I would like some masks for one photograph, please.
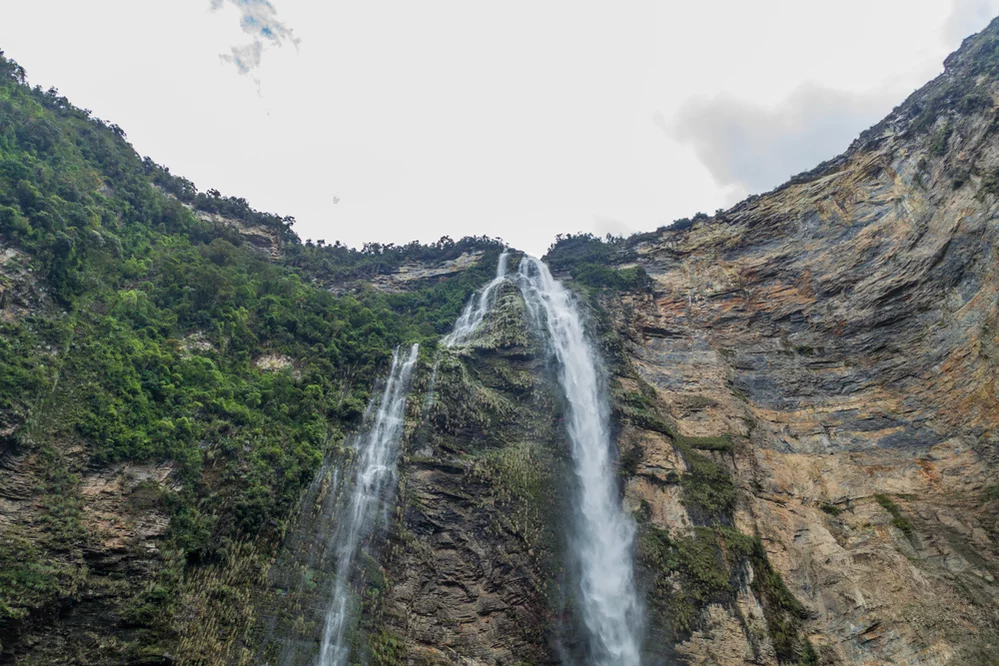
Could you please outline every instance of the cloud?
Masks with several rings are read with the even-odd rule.
[[[658,113],[652,120],[671,137],[691,145],[718,185],[725,187],[737,186],[748,193],[769,190],[792,176],[842,152],[857,135],[890,111],[897,95],[892,91],[881,91],[869,94],[845,92],[810,83],[801,86],[775,107],[767,107],[728,96],[721,96],[711,99],[693,99],[683,105],[671,125]]]
[[[221,54],[222,61],[234,65],[240,74],[247,75],[260,66],[265,45],[280,46],[290,43],[297,47],[300,41],[294,36],[294,31],[277,19],[276,8],[267,0],[211,0],[211,11],[221,10],[226,3],[234,6],[241,12],[240,25],[243,32],[251,36],[251,41],[243,45],[232,46],[229,54]]]
[[[956,48],[966,37],[983,29],[999,11],[999,0],[954,0],[951,12],[942,29],[941,37],[945,45],[950,49]]]
[[[788,178],[842,152],[859,133],[886,115],[900,98],[898,86],[887,83],[882,89],[865,93],[837,90],[814,83],[805,83],[776,106],[768,107],[726,95],[689,100],[682,107],[671,123],[657,112],[651,120],[668,136],[690,145],[718,185],[743,194],[765,191],[780,184]],[[957,47],[965,37],[984,28],[999,10],[999,0],[952,0],[950,13],[939,34],[940,47],[949,52]]]

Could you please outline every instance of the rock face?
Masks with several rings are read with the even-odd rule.
[[[477,264],[482,257],[481,253],[465,253],[454,259],[441,262],[429,263],[414,262],[403,266],[393,272],[376,276],[370,280],[370,285],[379,290],[389,292],[399,292],[408,290],[421,283],[433,280],[456,275]]]
[[[540,370],[543,363],[529,350],[518,296],[507,292],[499,301],[500,329],[480,343],[460,350],[444,350],[439,360],[424,430],[414,433],[404,464],[397,522],[393,531],[385,564],[389,583],[384,605],[378,612],[384,630],[402,637],[409,663],[558,663],[553,652],[554,607],[545,601],[556,593],[561,547],[558,532],[551,530],[551,513],[559,504],[558,480],[566,467],[559,455],[562,435],[551,417],[556,408],[554,389]]]
[[[4,652],[4,663],[76,663],[72,655],[87,651],[98,653],[132,636],[128,630],[116,636],[104,630],[122,614],[138,617],[143,610],[136,606],[125,608],[122,600],[140,595],[148,580],[155,578],[161,566],[160,546],[170,521],[156,501],[159,492],[173,485],[171,465],[118,465],[77,475],[68,474],[66,459],[7,450],[0,458],[0,528],[9,551],[24,552],[26,562],[37,547],[50,547],[60,553],[60,557],[50,563],[62,586],[60,591],[43,588],[34,591],[39,597],[54,596],[58,616],[28,616],[4,628],[3,643],[17,637],[15,652]],[[4,570],[14,575],[29,576],[32,572],[20,569],[22,562],[4,561]],[[71,603],[60,595],[85,590],[85,594]],[[143,663],[142,655],[133,654],[134,663]],[[67,459],[81,451],[68,451]]]
[[[804,624],[820,660],[830,663],[988,664],[999,654],[999,607],[995,577],[999,572],[996,520],[997,326],[999,290],[996,174],[999,164],[994,68],[997,31],[995,24],[948,59],[946,73],[900,106],[888,120],[863,135],[845,155],[773,191],[679,232],[667,230],[631,240],[627,259],[645,269],[655,283],[651,294],[604,298],[635,374],[666,408],[680,436],[725,436],[734,444],[730,453],[714,454],[739,487],[733,521],[744,533],[759,534],[769,558],[808,613]],[[643,439],[636,474],[627,484],[631,503],[648,502],[652,523],[679,533],[700,522],[686,513],[674,487],[656,487],[665,470],[682,470],[673,439],[623,431],[622,451]],[[686,663],[746,664],[747,623],[739,602],[724,612],[711,605],[701,627],[675,648]],[[755,663],[771,663],[773,658],[757,654]]]

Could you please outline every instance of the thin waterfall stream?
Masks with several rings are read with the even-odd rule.
[[[495,300],[496,290],[506,279],[508,259],[508,251],[504,250],[499,256],[495,278],[480,292],[472,296],[456,322],[452,331],[441,342],[446,347],[453,347],[467,343],[480,326],[488,313],[492,310]]]
[[[557,362],[559,383],[567,405],[567,433],[571,441],[573,464],[577,483],[576,518],[570,529],[570,543],[576,562],[576,584],[583,623],[586,629],[588,663],[604,666],[640,666],[644,623],[643,611],[635,588],[633,558],[634,524],[624,511],[616,479],[611,442],[609,408],[599,369],[599,358],[586,336],[582,318],[572,296],[539,259],[524,256],[512,281],[520,290],[532,319],[550,346]],[[496,289],[507,279],[507,255],[505,251],[499,261],[496,277],[479,295],[472,297],[445,343],[449,347],[468,343],[494,305]]]
[[[350,578],[362,541],[376,529],[385,524],[396,481],[396,466],[404,424],[405,405],[411,376],[418,357],[419,346],[415,343],[407,353],[395,350],[389,377],[378,403],[372,403],[375,414],[369,430],[357,440],[354,468],[354,479],[331,540],[336,552],[336,573],[330,604],[327,611],[317,666],[346,666],[350,653],[347,631],[356,612]]]
[[[598,355],[586,335],[583,318],[571,293],[535,258],[523,256],[516,271],[508,274],[508,252],[499,256],[495,278],[469,299],[452,332],[441,341],[442,349],[467,345],[473,341],[496,304],[501,285],[508,282],[521,292],[529,318],[551,353],[564,402],[566,432],[571,445],[573,520],[567,521],[572,607],[583,639],[563,659],[598,666],[640,666],[644,619],[634,580],[633,549],[635,526],[623,508],[615,470],[608,404]],[[312,657],[312,666],[346,666],[360,657],[354,651],[354,628],[359,616],[356,571],[372,536],[385,526],[394,495],[409,386],[420,348],[415,344],[407,350],[396,349],[383,391],[371,400],[365,420],[367,429],[354,438],[354,454],[348,466],[332,473],[332,485],[342,484],[342,490],[329,489],[329,508],[322,511],[328,525],[327,541],[334,578],[329,584],[318,657]],[[421,411],[425,416],[433,400],[438,354]],[[299,648],[287,644],[289,656]]]
[[[578,484],[577,517],[571,530],[570,541],[579,569],[578,589],[583,619],[589,635],[589,660],[601,666],[639,666],[644,617],[634,583],[633,558],[634,524],[624,511],[617,485],[611,446],[609,408],[599,372],[598,358],[585,334],[582,319],[571,295],[551,274],[542,262],[532,257],[523,257],[516,280],[535,323],[544,329],[557,361],[559,380],[567,405],[567,431],[572,444],[572,455]]]

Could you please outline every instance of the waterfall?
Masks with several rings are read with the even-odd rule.
[[[635,588],[633,568],[634,525],[622,509],[614,471],[610,439],[609,410],[598,370],[598,360],[584,333],[582,321],[570,293],[552,277],[546,266],[535,258],[523,257],[515,279],[533,320],[546,334],[558,363],[559,380],[568,408],[567,430],[570,439],[578,492],[577,515],[570,536],[578,566],[578,589],[583,621],[588,633],[590,659],[600,666],[639,666],[643,616]],[[495,277],[480,293],[471,297],[452,331],[442,342],[447,347],[462,345],[469,341],[494,305],[496,289],[506,280],[508,255],[505,250],[500,256]]]
[[[407,354],[395,349],[389,377],[379,401],[371,404],[375,414],[368,431],[356,441],[353,485],[337,518],[338,522],[331,539],[331,545],[336,551],[336,575],[330,604],[328,608],[317,666],[346,666],[351,648],[345,636],[354,610],[350,577],[362,541],[379,526],[385,524],[396,479],[396,463],[404,422],[404,413],[409,381],[418,356],[418,345],[414,344]]]
[[[635,588],[633,565],[634,525],[624,511],[616,481],[610,434],[609,411],[596,355],[584,332],[582,319],[571,294],[553,278],[545,265],[536,259],[524,256],[515,275],[507,276],[508,253],[504,251],[499,258],[495,279],[470,298],[451,333],[441,341],[444,347],[460,346],[469,342],[494,306],[498,287],[509,279],[521,290],[529,315],[549,343],[557,364],[558,379],[567,405],[566,429],[571,443],[576,484],[575,518],[569,528],[576,594],[587,645],[586,663],[598,666],[640,666],[644,615]],[[346,666],[351,658],[348,634],[355,612],[351,573],[356,564],[362,542],[384,521],[396,477],[396,464],[407,391],[418,350],[415,344],[407,355],[396,349],[388,382],[380,398],[368,408],[374,414],[369,431],[357,439],[352,486],[343,495],[330,543],[336,558],[336,574],[316,666]],[[424,413],[432,402],[434,378],[430,382]]]
[[[479,293],[471,296],[462,313],[457,320],[451,333],[444,338],[442,342],[445,347],[450,347],[465,344],[478,328],[494,304],[496,289],[506,278],[508,251],[504,250],[499,257],[495,278]]]
[[[552,277],[547,267],[535,258],[523,257],[516,280],[522,292],[529,312],[537,325],[545,330],[557,361],[559,381],[567,403],[567,426],[577,483],[577,510],[570,541],[578,564],[578,590],[583,620],[589,636],[589,657],[592,663],[602,666],[639,666],[643,616],[635,588],[633,569],[634,524],[623,510],[615,478],[610,439],[609,410],[598,371],[597,357],[585,335],[580,315],[569,292]]]

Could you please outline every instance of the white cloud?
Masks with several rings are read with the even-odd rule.
[[[887,53],[865,65],[866,73],[883,72],[881,81],[873,87],[845,89],[810,77],[776,103],[764,104],[746,92],[693,96],[681,103],[669,122],[660,112],[653,115],[653,123],[669,137],[689,145],[717,184],[744,195],[769,190],[793,176],[841,153],[857,135],[884,116],[911,91],[911,85],[939,73],[941,58],[958,46],[965,37],[984,28],[999,10],[999,0],[952,0],[951,4],[941,6],[942,27],[919,59],[910,62],[910,74],[901,76],[902,70],[891,71],[887,65],[905,58],[899,53]],[[808,63],[818,54],[809,53]]]
[[[222,60],[235,66],[240,74],[247,74],[260,67],[265,44],[281,46],[289,42],[297,47],[299,41],[294,35],[294,31],[277,19],[277,12],[273,5],[266,0],[211,0],[211,11],[218,11],[228,2],[240,11],[240,26],[243,32],[251,36],[252,41],[246,44],[232,46],[230,53],[220,55]]]
[[[952,10],[943,27],[941,37],[948,48],[952,49],[957,47],[966,37],[983,29],[999,11],[999,0],[954,0]]]
[[[728,96],[692,99],[682,106],[673,124],[669,125],[660,114],[653,121],[677,139],[692,145],[698,158],[720,186],[738,186],[748,193],[765,191],[783,182],[788,178],[842,152],[862,129],[872,124],[888,112],[897,100],[897,94],[880,92],[866,94],[835,90],[814,83],[801,86],[778,105],[770,107]]]

